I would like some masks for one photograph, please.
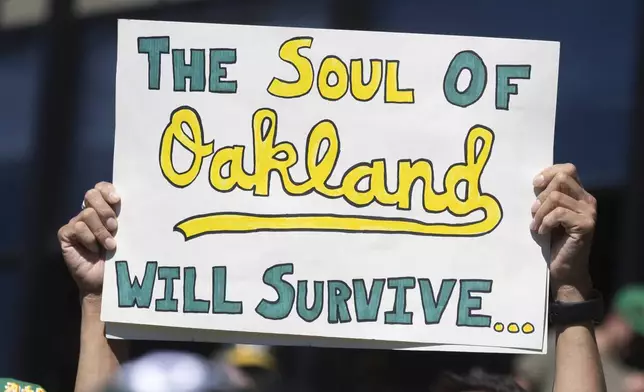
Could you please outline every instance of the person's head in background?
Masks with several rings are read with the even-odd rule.
[[[173,350],[156,351],[124,365],[113,382],[104,392],[249,392],[264,391],[276,383],[276,362],[268,346],[235,345],[227,347],[219,346],[210,356],[210,360],[195,351]]]
[[[278,385],[280,379],[277,365],[277,361],[273,354],[271,346],[238,344],[230,347],[222,352],[215,353],[211,358],[215,363],[224,363],[235,368],[240,370],[253,386],[255,391],[279,390]]]
[[[641,343],[644,333],[644,285],[629,285],[618,291],[613,302],[613,307],[610,313],[605,317],[604,321],[596,330],[596,338],[600,352],[605,355],[611,355],[625,358],[632,354],[632,350]]]
[[[451,373],[444,373],[429,391],[433,392],[526,392],[514,380],[513,376],[490,374],[478,369],[474,369],[464,376]]]
[[[251,379],[238,369],[223,361],[217,360],[211,361],[197,354],[177,351],[162,351],[151,353],[124,365],[111,383],[102,392],[228,392],[255,391],[255,386]]]
[[[644,392],[644,284],[635,284],[626,286],[619,290],[613,302],[613,308],[604,321],[596,330],[596,337],[600,354],[616,358],[633,369],[624,377],[624,392]]]

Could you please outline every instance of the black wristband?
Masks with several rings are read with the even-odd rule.
[[[590,322],[597,323],[603,318],[603,300],[601,295],[598,291],[594,290],[586,301],[578,302],[565,302],[555,301],[550,304],[549,313],[549,319],[552,324],[561,326],[578,324]]]

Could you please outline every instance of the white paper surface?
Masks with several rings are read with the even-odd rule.
[[[362,339],[371,348],[388,342],[403,342],[432,349],[478,346],[482,352],[510,349],[543,350],[548,269],[540,248],[529,231],[533,176],[552,163],[559,43],[483,38],[161,22],[119,21],[114,183],[123,200],[119,218],[118,249],[106,268],[102,320],[122,324],[119,334],[138,325],[184,328],[186,336],[195,336],[195,329],[276,335],[274,345],[315,338]],[[383,59],[382,84],[372,100],[357,101],[350,90],[339,100],[322,99],[317,78],[324,57],[334,55],[349,66],[351,59],[365,59],[363,82],[369,80],[369,59]],[[290,98],[276,96],[269,86],[274,78],[290,82],[298,78],[294,66],[279,57],[282,44],[297,37],[312,37],[310,48],[303,47],[295,58],[301,63],[308,58],[315,71],[314,85],[305,96]],[[186,119],[199,114],[205,148],[214,140],[214,146],[193,178],[168,171],[187,172],[195,157],[176,140],[163,146],[163,134],[169,140],[173,113]],[[284,186],[278,169],[272,172],[266,194],[262,195],[262,164],[276,168],[286,153],[264,154],[255,151],[271,148],[260,130],[253,140],[253,117],[275,113],[274,145],[289,142],[298,155]],[[463,51],[472,51],[485,65],[483,79],[463,70],[455,86],[463,94],[479,85],[486,86],[478,99],[464,108],[462,95],[445,93],[444,83],[453,58]],[[287,281],[293,288],[294,306],[267,306],[270,312],[259,311],[260,301],[278,301],[277,291],[263,280],[266,271],[277,265],[291,266],[293,274],[267,276],[288,290]],[[360,321],[356,309],[356,281],[364,280],[367,295],[375,278],[385,280],[375,322],[363,305]],[[313,304],[313,281],[323,282],[322,308],[314,321],[305,321],[297,310],[298,281],[308,281],[307,308]],[[221,163],[230,146],[243,146],[243,175],[235,177],[240,185],[229,192],[222,189],[234,179],[211,179],[212,173],[227,177],[237,161],[211,172],[213,157]],[[426,164],[414,174],[427,177],[431,165],[434,192],[423,209],[423,180],[415,182],[410,195],[405,193],[405,161],[422,160]],[[454,285],[439,322],[426,319],[420,290],[425,289],[425,305],[435,298],[443,280]],[[351,191],[355,165],[384,159],[388,193],[378,187],[382,173],[374,162],[371,180],[357,182],[358,193]],[[321,144],[317,168],[313,159],[307,164],[307,144],[329,127],[331,121],[337,129],[337,142]],[[185,49],[184,62],[199,65],[199,50],[203,48],[204,68],[179,85],[188,68],[173,62],[173,51]],[[338,158],[325,186],[319,166],[334,145],[339,147]],[[201,143],[195,121],[192,128],[184,124],[184,144]],[[503,78],[514,71],[500,66],[530,66],[529,78]],[[224,286],[213,282],[213,266],[220,275],[225,267],[225,300],[233,302],[222,306]],[[487,154],[480,180],[467,185],[459,180],[480,173],[475,168]],[[438,196],[455,188],[443,182],[447,171],[450,182],[458,181],[457,199]],[[369,184],[379,202],[360,207]],[[344,281],[351,294],[346,302],[342,291],[328,295]],[[236,81],[235,92],[221,93],[222,82]],[[158,86],[153,71],[155,49],[160,58]],[[221,49],[235,49],[235,63],[223,55]],[[309,176],[317,181],[312,192],[304,192]],[[129,273],[117,284],[117,264]],[[227,58],[224,76],[214,60]],[[407,98],[413,88],[413,103],[386,103]],[[476,136],[490,139],[467,142],[471,128]],[[465,66],[481,71],[466,54]],[[143,290],[130,290],[135,275]],[[534,326],[530,334],[520,330],[525,322]],[[508,324],[517,323],[518,333],[508,333]],[[494,220],[496,207],[501,211],[499,222]],[[503,332],[494,331],[497,323],[504,324]],[[397,82],[394,77],[393,61],[397,61]],[[396,285],[414,286],[397,292]],[[166,49],[158,37],[168,37]],[[194,217],[207,217],[178,226]],[[283,291],[279,304],[287,303]],[[434,292],[426,291],[428,279]],[[142,47],[140,37],[149,37]]]

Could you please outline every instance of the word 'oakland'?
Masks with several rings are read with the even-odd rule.
[[[229,192],[237,188],[252,192],[257,196],[269,196],[270,173],[276,172],[280,175],[283,191],[292,196],[303,196],[313,192],[330,199],[342,199],[358,209],[374,203],[402,210],[410,210],[413,185],[420,180],[423,184],[422,208],[428,213],[440,213],[446,211],[455,216],[464,217],[477,210],[483,211],[484,217],[478,221],[456,224],[434,223],[402,218],[313,214],[262,215],[235,212],[206,214],[188,218],[177,224],[175,229],[183,233],[187,240],[209,233],[270,231],[328,231],[398,233],[446,236],[476,236],[491,232],[502,219],[502,208],[495,196],[481,192],[480,177],[490,157],[494,140],[494,132],[483,126],[473,126],[466,137],[464,162],[451,165],[443,179],[444,189],[441,193],[433,190],[434,174],[431,161],[424,159],[397,161],[397,189],[391,193],[386,184],[386,163],[383,158],[356,164],[346,171],[338,185],[330,185],[328,181],[336,167],[340,152],[339,131],[331,120],[323,120],[316,124],[308,134],[304,161],[308,177],[303,181],[294,180],[289,169],[297,164],[299,155],[293,143],[277,141],[277,114],[271,109],[260,109],[254,113],[252,122],[254,167],[248,172],[243,165],[246,146],[224,146],[215,151],[214,141],[206,142],[200,116],[195,109],[185,106],[177,109],[171,114],[170,121],[162,136],[159,160],[162,173],[171,184],[180,188],[188,186],[195,180],[201,171],[205,158],[212,156],[209,173],[209,181],[212,188],[220,192]],[[177,171],[173,159],[173,146],[177,142],[194,156],[191,166],[184,172]],[[457,195],[457,187],[464,182],[466,186],[464,198]],[[367,190],[358,189],[358,184],[367,181]],[[189,136],[182,129],[185,125],[189,131]]]

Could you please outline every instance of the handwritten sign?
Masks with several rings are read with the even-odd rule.
[[[559,43],[502,39],[163,22],[119,21],[114,182],[122,197],[117,250],[106,267],[102,318],[119,326],[121,337],[134,337],[134,329],[172,327],[174,337],[193,339],[207,330],[275,344],[318,344],[401,347],[418,346],[497,351],[505,349],[544,350],[548,271],[541,249],[529,231],[533,176],[552,163]]]

